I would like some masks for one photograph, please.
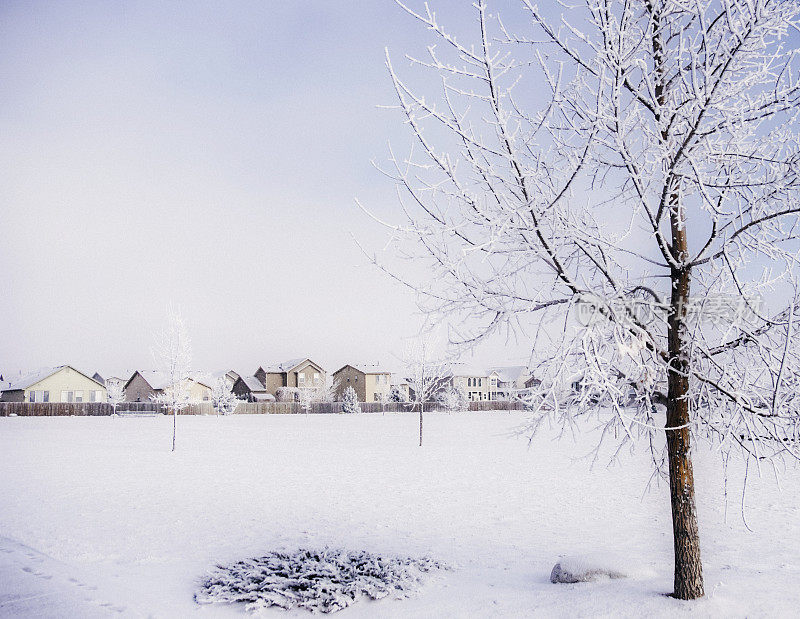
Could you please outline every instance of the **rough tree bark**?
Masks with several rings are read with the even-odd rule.
[[[690,286],[690,272],[686,269],[673,273],[673,285],[669,323],[669,365],[667,415],[667,444],[674,547],[674,597],[687,600],[703,597],[704,589],[696,509],[693,471],[690,452],[689,407],[688,395],[689,387],[688,373],[689,369],[685,320]],[[685,229],[682,236],[685,244]]]

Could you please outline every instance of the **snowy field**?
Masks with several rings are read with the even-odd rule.
[[[511,433],[524,419],[523,413],[428,414],[425,447],[418,448],[415,415],[179,417],[177,453],[170,453],[171,418],[0,418],[0,616],[72,617],[131,616],[243,616],[242,607],[198,606],[192,599],[199,579],[213,566],[279,549],[328,545],[380,553],[434,557],[455,567],[427,584],[417,596],[404,600],[363,601],[335,615],[339,617],[672,616],[676,615],[774,617],[800,613],[800,470],[786,471],[780,491],[771,477],[750,473],[746,510],[749,532],[741,520],[741,465],[732,465],[726,523],[721,464],[713,453],[701,452],[695,458],[707,598],[685,603],[666,597],[672,585],[671,529],[666,486],[645,493],[650,470],[644,453],[624,456],[621,465],[589,467],[585,459],[593,434],[555,442],[545,433],[531,443]],[[570,585],[550,584],[550,571],[560,555],[589,555],[624,566],[632,578]],[[307,611],[268,611],[267,616],[311,616]]]

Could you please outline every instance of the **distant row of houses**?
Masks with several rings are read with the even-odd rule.
[[[413,397],[413,388],[402,374],[378,366],[347,364],[335,371],[329,380],[326,370],[309,358],[298,358],[281,363],[259,368],[251,375],[242,375],[232,370],[212,375],[186,377],[185,382],[192,402],[212,401],[214,384],[220,378],[226,378],[232,392],[240,399],[248,402],[297,400],[305,389],[324,392],[327,399],[341,400],[345,390],[352,386],[360,402],[384,401],[392,398],[407,401]],[[63,403],[108,402],[108,391],[113,383],[123,389],[125,402],[148,402],[171,386],[168,374],[149,370],[137,370],[127,377],[103,377],[97,373],[90,375],[68,365],[36,371],[6,383],[0,375],[0,402],[44,402]],[[507,400],[537,382],[524,366],[493,367],[487,370],[462,364],[452,364],[441,379],[441,389],[452,388],[461,390],[469,401]]]

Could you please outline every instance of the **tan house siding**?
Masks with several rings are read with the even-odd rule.
[[[333,374],[334,380],[338,381],[335,397],[337,401],[341,401],[344,393],[348,387],[352,386],[357,395],[359,402],[365,402],[366,394],[366,387],[365,374],[350,365],[346,365]]]
[[[33,398],[36,402],[46,400],[51,403],[74,402],[107,402],[107,393],[105,387],[87,376],[68,366],[64,366],[52,374],[25,388],[3,393],[2,401],[30,402]]]
[[[149,402],[163,391],[159,389],[153,389],[144,377],[137,371],[133,377],[129,380],[125,390],[126,401],[131,402]],[[191,402],[202,402],[211,400],[211,388],[194,380],[186,379],[189,383],[189,397]]]
[[[360,402],[370,402],[379,401],[380,395],[385,393],[388,397],[391,393],[391,377],[389,372],[365,372],[350,365],[346,365],[335,372],[333,376],[338,383],[336,391],[336,400],[341,401],[343,395],[348,386],[353,387]]]
[[[365,402],[370,402],[380,401],[381,395],[385,395],[387,399],[391,394],[391,377],[389,373],[376,373],[374,374],[366,374],[365,380],[366,392]]]
[[[129,402],[149,402],[156,393],[143,377],[138,372],[137,371],[129,381],[125,389],[125,400]]]
[[[288,372],[288,386],[293,387],[305,387],[310,388],[324,386],[326,377],[324,371],[318,366],[312,362],[307,360],[295,368]]]
[[[326,372],[317,364],[307,359],[297,365],[282,372],[265,370],[260,366],[254,375],[265,385],[266,391],[276,397],[278,389],[285,387],[297,388],[298,387],[313,387],[317,386],[322,387],[326,384]]]

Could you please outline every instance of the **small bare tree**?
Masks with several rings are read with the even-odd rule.
[[[157,402],[162,404],[173,414],[173,425],[172,452],[176,449],[176,422],[179,411],[187,407],[190,402],[190,380],[192,357],[191,343],[183,318],[177,310],[170,307],[168,311],[168,328],[157,334],[155,347],[153,353],[157,363],[164,373],[167,380],[167,386],[157,395],[153,399]]]
[[[552,20],[529,0],[502,18],[481,0],[463,7],[475,13],[474,40],[466,44],[446,29],[426,4],[418,10],[397,2],[438,40],[411,70],[435,72],[440,91],[423,94],[400,76],[386,57],[399,108],[415,140],[410,156],[391,156],[392,174],[403,191],[403,223],[385,223],[403,242],[404,251],[429,266],[430,282],[411,282],[425,297],[425,309],[467,325],[457,339],[466,347],[505,327],[535,330],[545,406],[537,406],[533,427],[545,417],[573,425],[575,415],[596,414],[605,426],[601,441],[619,436],[623,444],[638,438],[651,447],[654,466],[669,478],[674,538],[674,596],[687,600],[704,595],[690,441],[710,440],[725,457],[734,450],[757,464],[798,456],[800,357],[796,338],[800,161],[797,119],[800,85],[797,50],[786,47],[788,30],[799,28],[800,3],[795,0],[583,0],[558,4],[561,15]],[[593,317],[582,325],[566,318],[567,309],[590,307]],[[579,375],[580,396],[569,389]],[[635,406],[623,405],[633,388]]]
[[[124,383],[118,379],[108,379],[105,384],[106,388],[108,401],[112,406],[113,414],[116,414],[116,411],[118,404],[124,401],[126,397],[124,387]]]
[[[438,393],[445,387],[450,375],[450,370],[433,335],[423,334],[407,343],[403,358],[404,365],[406,369],[405,376],[409,386],[410,399],[419,412],[419,447],[423,445],[423,422],[425,403],[435,400]]]

